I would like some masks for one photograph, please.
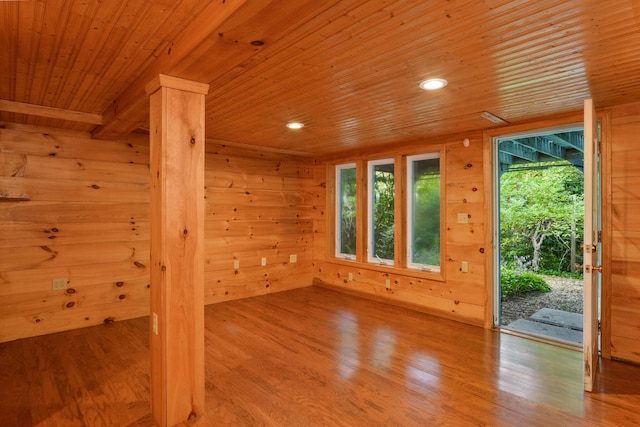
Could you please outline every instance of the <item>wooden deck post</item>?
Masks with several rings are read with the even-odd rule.
[[[151,262],[151,313],[150,317],[151,355],[151,403],[153,416],[160,426],[170,426],[201,415],[204,411],[204,149],[204,100],[209,85],[160,75],[146,86],[146,91],[150,98],[150,170],[151,212],[150,216]]]

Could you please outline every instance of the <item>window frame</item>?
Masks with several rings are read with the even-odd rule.
[[[335,170],[335,222],[335,257],[341,259],[351,261],[356,261],[357,251],[358,228],[357,223],[359,219],[358,210],[359,189],[358,187],[357,176],[358,172],[357,163],[353,162],[335,165]],[[346,169],[355,169],[356,175],[356,247],[356,254],[349,254],[341,252],[342,244],[342,214],[341,209],[342,205],[341,200],[342,193],[341,178],[341,172]]]
[[[394,157],[380,159],[367,161],[367,248],[367,262],[374,264],[385,266],[394,266],[396,254],[395,247],[396,235],[395,237],[396,223],[396,216],[395,201],[396,195],[395,191],[397,188],[398,182],[396,174],[396,163]],[[394,171],[394,255],[394,259],[384,259],[373,256],[374,250],[374,236],[373,205],[374,199],[373,171],[374,167],[380,165],[393,165]]]
[[[441,150],[406,156],[406,211],[405,215],[406,219],[406,266],[409,269],[439,274],[442,270],[443,252],[443,244],[442,240],[443,232],[442,220],[443,208],[443,188],[444,180],[442,168],[442,155]],[[428,159],[438,159],[439,167],[439,213],[438,217],[439,227],[439,258],[440,265],[437,266],[413,262],[413,224],[414,220],[413,215],[414,173],[413,162]]]

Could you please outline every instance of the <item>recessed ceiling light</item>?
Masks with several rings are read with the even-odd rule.
[[[286,127],[290,129],[300,129],[304,127],[304,124],[299,122],[290,122],[286,124]]]
[[[435,90],[440,89],[444,87],[448,84],[447,80],[438,78],[432,78],[434,79],[429,79],[424,81],[420,83],[419,87],[424,90]]]

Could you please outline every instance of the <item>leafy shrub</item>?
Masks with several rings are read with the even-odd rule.
[[[542,292],[549,292],[551,289],[549,285],[545,282],[543,278],[533,273],[522,271],[518,271],[505,268],[501,268],[500,282],[501,288],[501,296],[503,300],[513,295],[517,294],[537,291]]]

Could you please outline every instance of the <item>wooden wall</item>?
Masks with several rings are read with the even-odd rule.
[[[207,204],[205,222],[205,300],[207,304],[307,286],[311,286],[315,211],[322,209],[320,191],[322,183],[313,176],[313,163],[311,159],[283,154],[235,147],[212,142],[207,145],[205,163],[205,180]],[[239,261],[239,269],[234,268],[234,261]],[[298,259],[294,262],[290,261],[292,254]],[[266,266],[262,266],[262,258],[266,258]]]
[[[0,203],[0,342],[141,316],[148,313],[149,211],[148,165],[149,159],[148,138],[134,137],[122,142],[98,141],[81,134],[52,134],[34,129],[20,130],[4,124],[0,131],[0,194],[28,194],[30,201],[5,201]],[[67,290],[52,290],[52,279],[67,279]]]
[[[490,298],[486,284],[486,255],[492,246],[485,227],[491,216],[484,189],[482,135],[472,134],[470,147],[465,149],[459,136],[369,153],[354,153],[318,162],[302,157],[230,146],[212,140],[207,144],[205,181],[207,202],[205,264],[205,296],[207,304],[310,285],[314,282],[471,323],[486,326]],[[140,316],[148,315],[149,255],[148,138],[136,135],[124,141],[96,141],[79,132],[48,132],[4,123],[0,128],[0,195],[29,195],[30,201],[0,201],[0,342]],[[329,230],[330,176],[334,164],[360,159],[424,152],[433,144],[445,144],[445,218],[443,280],[432,280],[422,272],[339,260],[332,256],[333,244]],[[605,261],[603,312],[604,355],[640,363],[640,227],[637,220],[640,209],[640,152],[636,135],[640,135],[640,103],[607,109],[604,125],[604,211]],[[52,291],[52,279],[68,278],[67,291]],[[457,213],[469,213],[469,224],[457,224]],[[469,261],[469,273],[459,271],[462,260]],[[385,288],[386,279],[391,280],[391,291]]]
[[[374,153],[359,153],[323,162],[316,169],[316,177],[330,182],[334,165],[364,158],[368,160],[434,151],[432,147],[444,144],[445,148],[443,169],[445,176],[445,208],[442,214],[445,222],[443,239],[444,247],[442,271],[444,280],[434,280],[428,274],[404,268],[384,267],[361,262],[351,262],[336,259],[333,255],[333,233],[328,230],[333,224],[322,215],[318,220],[315,248],[315,276],[317,284],[363,295],[470,323],[483,326],[485,322],[488,297],[485,284],[486,254],[490,249],[485,225],[488,217],[485,204],[482,135],[477,133],[472,135],[433,139],[420,144],[413,144]],[[468,213],[468,224],[457,224],[458,213]],[[463,273],[461,269],[461,261],[469,262],[469,272]],[[470,138],[470,147],[464,147],[463,141],[465,136]],[[326,198],[334,197],[329,184]],[[390,279],[391,289],[386,289],[386,279]],[[354,277],[349,281],[349,273]],[[331,204],[327,199],[327,207]]]
[[[147,315],[149,311],[149,167],[148,137],[135,135],[124,141],[94,141],[85,134],[54,132],[8,124],[0,126],[0,194],[29,195],[30,201],[0,201],[0,342]],[[313,223],[319,200],[318,183],[313,176],[313,162],[306,158],[225,146],[212,142],[207,144],[205,181],[206,191],[205,303],[211,303],[311,285],[314,228]],[[52,279],[67,278],[67,291],[52,290]],[[234,269],[234,259],[240,261],[239,269]],[[297,263],[290,262],[290,255],[296,255]],[[260,265],[264,256],[267,266]]]
[[[604,279],[605,288],[603,303],[603,317],[603,326],[607,328],[609,342],[603,344],[603,351],[608,343],[611,357],[640,363],[640,163],[640,104],[633,104],[614,108],[608,111],[609,129],[604,128],[605,154],[608,158],[605,162],[604,196],[607,200],[605,215],[612,220],[604,225],[605,249],[610,248],[610,272],[607,272],[608,262],[602,262],[605,268]]]

